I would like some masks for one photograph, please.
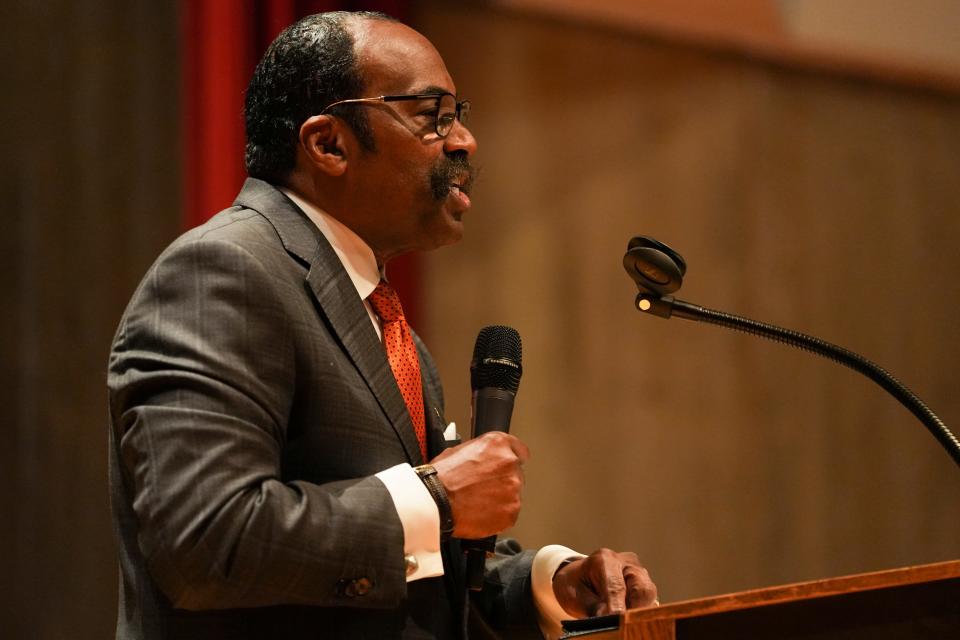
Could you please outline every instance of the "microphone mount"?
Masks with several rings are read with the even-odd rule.
[[[819,355],[852,369],[871,379],[896,399],[920,420],[956,463],[960,467],[960,442],[941,419],[917,396],[886,370],[861,355],[810,335],[728,313],[709,309],[677,299],[671,294],[679,290],[686,271],[686,263],[680,255],[661,242],[645,236],[639,236],[630,240],[623,262],[624,267],[639,289],[634,303],[640,312],[668,319],[674,316],[715,325],[762,337]]]

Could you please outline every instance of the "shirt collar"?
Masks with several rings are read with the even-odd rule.
[[[297,205],[319,229],[334,250],[361,298],[365,300],[372,293],[379,283],[382,276],[372,249],[360,236],[334,217],[284,187],[278,188]]]

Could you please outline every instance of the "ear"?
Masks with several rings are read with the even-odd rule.
[[[307,119],[301,126],[299,134],[300,145],[309,162],[325,173],[331,176],[341,176],[346,169],[347,156],[342,124],[336,119],[326,115],[314,115]]]

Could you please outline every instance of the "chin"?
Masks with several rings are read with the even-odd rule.
[[[449,203],[443,203],[441,206],[425,213],[420,219],[417,248],[421,251],[427,251],[458,243],[462,239],[464,232],[463,216],[468,209],[449,206]]]
[[[459,221],[450,222],[441,232],[432,233],[430,239],[429,245],[427,250],[437,249],[438,248],[455,244],[461,240],[463,235],[463,224]]]

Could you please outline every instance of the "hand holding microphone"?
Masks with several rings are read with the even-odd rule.
[[[515,523],[519,514],[523,481],[522,465],[529,457],[529,450],[520,440],[508,434],[514,401],[522,372],[520,336],[513,328],[489,325],[480,331],[476,341],[471,366],[473,440],[445,452],[431,462],[446,492],[453,521],[453,535],[462,540],[462,547],[467,555],[467,581],[471,590],[482,590],[484,562],[486,555],[494,550],[497,534]]]
[[[491,432],[445,451],[431,461],[446,491],[453,517],[455,537],[465,539],[480,539],[497,534],[515,524],[520,511],[523,480],[522,464],[530,457],[526,445],[514,436],[500,432]]]
[[[519,439],[508,434],[514,401],[522,372],[522,347],[519,335],[513,328],[501,326],[488,326],[481,330],[476,340],[471,363],[472,413],[473,440],[443,452],[431,462],[446,490],[453,514],[454,536],[463,539],[481,539],[498,533],[514,524],[519,514],[523,481],[522,464],[529,458],[529,450]]]

